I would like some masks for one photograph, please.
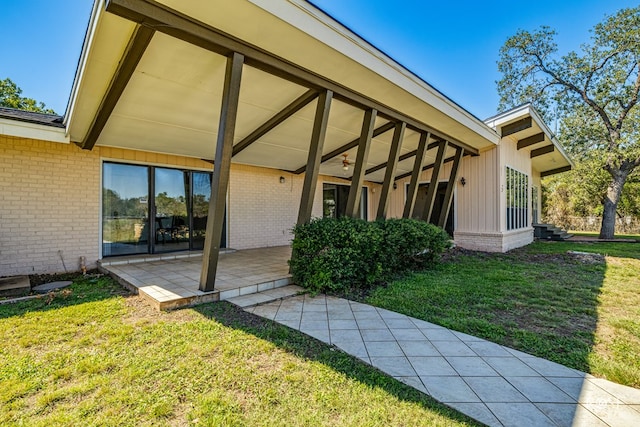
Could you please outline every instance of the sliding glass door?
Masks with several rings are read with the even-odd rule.
[[[201,250],[204,246],[211,188],[211,173],[149,166],[139,166],[105,162],[103,166],[103,219],[102,223],[103,245],[103,256],[166,252],[184,250]],[[223,226],[223,234],[220,247],[226,247],[226,234]],[[226,217],[223,221],[226,227]]]
[[[103,256],[149,253],[149,172],[147,167],[131,165],[104,163],[103,175],[102,212],[103,216],[102,223]]]

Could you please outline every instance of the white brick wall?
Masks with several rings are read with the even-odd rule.
[[[89,267],[94,266],[98,256],[99,195],[99,159],[96,153],[84,151],[74,145],[47,142],[0,135],[0,277],[17,274],[56,272],[79,270],[79,256],[85,256]]]
[[[505,252],[515,248],[527,245],[533,241],[533,229],[529,229],[519,230],[502,233],[463,232],[459,231],[454,231],[454,240],[457,245],[465,249],[492,252]]]

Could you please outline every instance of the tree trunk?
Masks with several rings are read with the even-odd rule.
[[[618,203],[628,174],[620,171],[613,176],[613,178],[607,189],[607,193],[604,199],[604,208],[599,239],[613,239],[615,232],[616,212]]]

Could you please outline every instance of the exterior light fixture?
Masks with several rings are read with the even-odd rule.
[[[279,180],[281,184],[284,184],[285,182],[285,178],[284,176],[280,176]]]
[[[460,182],[462,186],[465,186],[466,184],[466,179],[463,177],[461,177]]]
[[[393,185],[393,189],[396,190],[397,188],[397,183],[394,182]]]

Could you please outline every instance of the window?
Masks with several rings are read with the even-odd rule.
[[[211,188],[211,173],[177,169],[103,162],[102,220],[102,255],[107,256],[165,252],[183,250],[198,250],[203,249]],[[223,224],[223,234],[220,247],[225,247],[226,238]]]
[[[507,230],[513,230],[528,227],[528,211],[529,203],[528,196],[529,180],[527,175],[509,167],[506,167],[506,200]]]
[[[331,184],[324,183],[323,186],[323,216],[337,218],[346,214],[346,207],[350,186],[347,185]],[[367,220],[368,216],[367,207],[368,203],[367,188],[362,186],[361,200],[359,209],[361,219]]]

